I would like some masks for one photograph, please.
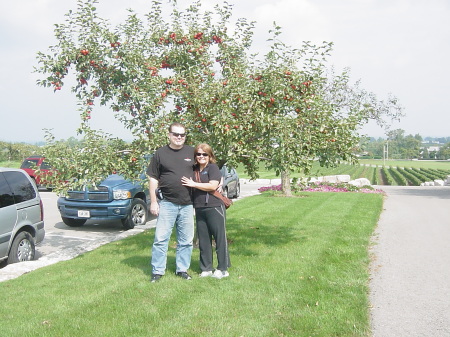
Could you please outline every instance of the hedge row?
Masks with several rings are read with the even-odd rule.
[[[384,184],[387,185],[397,185],[394,178],[391,174],[390,169],[384,166],[381,169],[381,173],[383,180]]]
[[[407,179],[401,170],[401,169],[396,168],[392,167],[389,170],[389,171],[396,182],[396,185],[402,186],[406,186],[410,184],[409,183]]]

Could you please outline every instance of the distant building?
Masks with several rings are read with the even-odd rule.
[[[440,146],[431,146],[427,148],[428,150],[428,152],[439,152],[440,148]]]

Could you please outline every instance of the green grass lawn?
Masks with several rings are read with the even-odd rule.
[[[108,244],[74,259],[39,269],[15,279],[0,283],[0,293],[2,325],[0,335],[5,336],[282,336],[370,336],[368,288],[369,276],[368,270],[370,238],[381,212],[383,196],[379,194],[347,193],[304,193],[299,197],[289,198],[260,195],[238,200],[227,212],[227,226],[231,260],[230,277],[220,280],[199,278],[198,249],[194,249],[191,270],[194,280],[186,281],[174,276],[174,242],[169,250],[167,273],[159,283],[151,284],[149,260],[154,229]]]

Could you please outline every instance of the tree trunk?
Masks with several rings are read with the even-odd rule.
[[[282,192],[285,196],[292,196],[291,186],[290,179],[290,173],[286,171],[282,171],[281,174]]]

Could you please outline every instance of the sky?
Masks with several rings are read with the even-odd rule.
[[[302,41],[311,41],[319,45],[322,41],[333,42],[334,48],[328,64],[340,72],[349,67],[352,82],[360,81],[363,88],[377,95],[379,100],[386,99],[389,93],[398,98],[405,114],[400,122],[392,125],[392,129],[403,129],[406,136],[419,134],[423,137],[450,137],[450,20],[450,1],[446,0],[321,0],[228,0],[234,6],[233,19],[243,17],[256,22],[254,41],[254,50],[263,50],[267,44],[268,30],[272,28],[273,22],[282,27],[281,39],[288,45],[301,47]],[[33,143],[44,141],[44,129],[50,129],[57,139],[66,139],[76,135],[76,130],[80,124],[76,101],[68,86],[54,93],[52,89],[37,86],[36,81],[40,76],[32,71],[37,66],[36,55],[38,51],[47,52],[49,47],[57,42],[54,36],[54,24],[63,23],[67,12],[76,9],[77,0],[10,0],[0,2],[0,100],[1,104],[0,141]],[[100,17],[111,19],[112,25],[122,22],[129,7],[141,16],[148,12],[152,1],[136,0],[100,0],[97,6]],[[126,140],[132,140],[131,134],[115,120],[111,111],[97,108],[92,113],[91,126]],[[384,131],[374,124],[370,124],[361,131],[372,137],[384,137]],[[204,7],[209,8],[221,1],[201,0]],[[177,0],[181,8],[191,1]]]

